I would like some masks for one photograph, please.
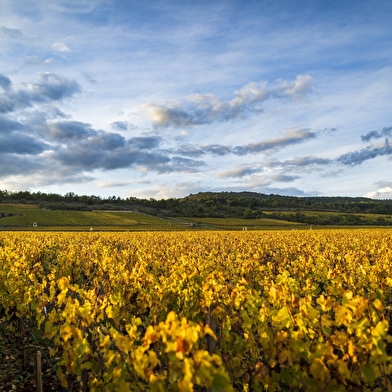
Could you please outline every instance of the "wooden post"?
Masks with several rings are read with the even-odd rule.
[[[36,392],[43,392],[42,373],[42,358],[41,351],[37,351],[35,355],[34,356],[34,367],[36,383]]]
[[[211,315],[211,308],[208,309],[207,323],[215,334],[216,334],[216,322],[215,317]],[[207,336],[207,339],[208,351],[210,355],[213,354],[217,345],[217,344],[216,340],[212,337],[211,336]]]
[[[82,392],[86,392],[89,391],[88,384],[88,370],[86,369],[82,369],[81,374],[81,382]]]

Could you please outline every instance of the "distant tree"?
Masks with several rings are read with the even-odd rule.
[[[244,214],[244,218],[247,219],[251,219],[255,218],[255,212],[251,209],[249,208],[245,210]]]

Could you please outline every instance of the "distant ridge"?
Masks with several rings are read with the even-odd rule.
[[[201,192],[181,198],[173,198],[157,200],[153,199],[139,199],[135,197],[122,198],[117,196],[103,197],[92,195],[80,195],[70,192],[64,195],[36,192],[21,191],[13,192],[0,190],[0,214],[2,212],[1,204],[16,203],[37,205],[40,209],[85,211],[102,210],[115,210],[140,212],[164,218],[177,217],[208,218],[254,218],[267,217],[311,224],[370,224],[374,224],[375,219],[379,218],[378,224],[390,223],[388,219],[392,219],[392,199],[378,200],[362,197],[328,196],[287,196],[244,191],[240,192]],[[361,216],[361,214],[376,214],[381,216],[373,218]]]

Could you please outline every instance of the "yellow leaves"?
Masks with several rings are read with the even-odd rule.
[[[66,370],[78,377],[82,369],[89,369],[92,390],[124,391],[139,390],[165,391],[170,389],[184,391],[208,388],[212,391],[231,391],[231,384],[227,369],[233,382],[247,390],[252,390],[251,380],[266,390],[276,390],[287,384],[294,390],[321,390],[336,391],[358,386],[365,390],[387,382],[392,372],[391,361],[385,351],[392,339],[388,334],[388,316],[392,282],[392,266],[390,262],[392,238],[388,231],[315,231],[310,232],[214,233],[96,233],[86,236],[82,233],[35,236],[18,234],[23,241],[2,240],[5,244],[0,250],[2,265],[0,272],[0,303],[9,319],[17,310],[17,316],[45,324],[45,336],[51,340],[51,353],[62,356],[61,361]],[[211,339],[216,340],[215,354],[210,355],[206,349]],[[50,261],[37,259],[50,250]],[[204,325],[210,307],[210,325]],[[42,311],[43,304],[47,304],[48,318]]]
[[[324,384],[328,382],[330,379],[330,372],[329,370],[321,358],[315,358],[311,364],[309,369],[311,374],[315,379],[320,381]]]
[[[146,332],[144,336],[144,344],[146,344],[149,346],[151,345],[149,344],[156,342],[160,337],[159,333],[152,325],[148,326]]]
[[[375,327],[373,328],[371,333],[373,337],[380,339],[385,338],[388,332],[388,321],[386,320],[382,320],[384,321],[379,321]]]
[[[99,346],[104,348],[108,347],[111,343],[111,339],[109,335],[105,335],[107,336],[104,336],[99,345]]]
[[[337,330],[330,338],[334,345],[338,347],[343,347],[346,345],[349,338],[346,332]]]
[[[279,296],[278,291],[275,287],[274,285],[271,285],[270,289],[269,294],[270,297],[273,302],[276,302]]]
[[[122,369],[118,367],[115,367],[112,372],[113,372],[113,380],[116,381],[121,377]]]
[[[62,291],[58,294],[57,298],[57,302],[60,304],[65,302],[66,296],[68,291],[68,287],[63,287]]]
[[[384,310],[384,306],[381,301],[377,298],[373,303],[374,304],[372,304],[374,308],[380,311]]]
[[[350,308],[346,305],[341,305],[335,308],[335,319],[338,324],[346,325],[347,326],[352,320],[353,322],[353,316]]]
[[[343,382],[346,386],[346,380],[349,380],[350,378],[350,370],[349,370],[347,362],[341,359],[337,359],[336,363],[338,370],[338,376],[339,380]]]
[[[73,328],[69,325],[65,325],[62,329],[61,327],[61,338],[65,341],[72,337],[73,332]]]
[[[272,320],[273,324],[276,328],[280,328],[289,327],[291,324],[290,315],[288,310],[286,306],[278,310],[277,314],[272,317]]]
[[[69,278],[65,277],[63,277],[59,279],[57,283],[59,289],[63,291],[63,290],[67,289],[67,288],[69,284]]]
[[[112,319],[114,318],[113,311],[113,307],[110,305],[108,305],[105,309],[105,313],[107,317]]]

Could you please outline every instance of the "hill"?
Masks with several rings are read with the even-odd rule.
[[[339,226],[344,225],[392,225],[392,200],[376,200],[360,197],[356,198],[346,197],[299,197],[249,192],[207,192],[192,194],[183,198],[155,199],[122,198],[114,196],[106,198],[68,193],[63,196],[56,194],[0,191],[0,226],[25,226],[39,220],[45,225],[78,226],[98,226],[163,227],[179,225],[196,225],[208,227],[222,227],[221,223],[212,224],[208,219],[219,219],[223,218],[240,219],[236,224],[223,224],[223,227],[232,226],[236,227],[250,226],[250,220],[266,221],[272,224],[272,219],[280,225],[289,222],[298,224]],[[52,211],[57,211],[55,217]],[[122,214],[127,211],[127,215]]]

